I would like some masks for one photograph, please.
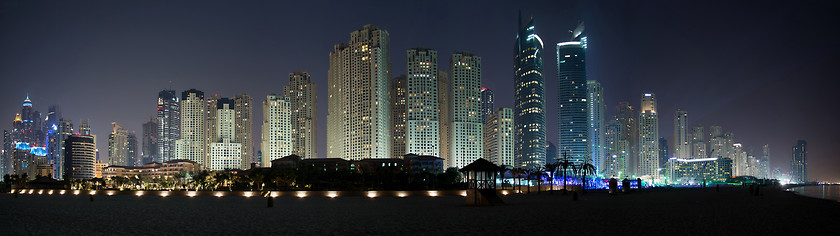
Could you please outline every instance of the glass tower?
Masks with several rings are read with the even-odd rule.
[[[588,95],[585,65],[585,37],[583,33],[583,23],[574,30],[572,41],[556,43],[558,77],[558,117],[559,143],[558,150],[561,155],[565,153],[571,162],[578,164],[582,163],[590,158],[589,135],[588,105],[587,100]]]
[[[514,107],[514,162],[515,167],[532,168],[544,165],[546,161],[545,148],[546,143],[545,136],[545,109],[543,67],[542,57],[543,51],[543,43],[541,39],[536,33],[532,16],[523,26],[520,12],[518,32],[514,48],[514,94],[515,98]]]

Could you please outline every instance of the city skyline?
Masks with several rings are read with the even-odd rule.
[[[238,16],[232,26],[206,27],[181,34],[164,31],[180,40],[207,40],[197,46],[185,41],[164,43],[162,38],[149,36],[152,42],[135,41],[137,37],[163,30],[177,29],[194,23],[189,21],[176,21],[176,26],[168,27],[152,22],[137,22],[129,28],[140,29],[140,33],[122,36],[105,34],[114,30],[112,23],[95,23],[83,17],[65,22],[19,22],[39,14],[23,15],[18,12],[2,12],[11,19],[2,24],[2,33],[26,29],[22,35],[0,38],[0,50],[10,53],[0,57],[4,82],[0,118],[10,125],[25,93],[29,93],[37,110],[43,112],[52,104],[61,105],[64,117],[77,121],[90,119],[100,153],[105,156],[111,121],[123,124],[130,131],[141,131],[140,125],[155,115],[156,93],[164,89],[174,89],[176,94],[191,88],[227,97],[242,93],[258,98],[282,91],[285,76],[294,71],[309,70],[314,84],[327,84],[328,55],[332,44],[345,42],[349,33],[367,24],[377,25],[390,33],[392,45],[390,54],[392,75],[404,74],[404,50],[422,45],[435,49],[446,56],[455,51],[467,50],[481,56],[484,64],[483,86],[496,91],[496,107],[513,107],[510,44],[515,33],[516,13],[511,6],[489,6],[494,21],[500,23],[490,28],[460,29],[454,40],[445,33],[431,33],[434,37],[424,36],[420,29],[452,32],[456,28],[437,29],[404,22],[389,22],[386,13],[345,21],[328,29],[320,29],[312,43],[290,42],[283,43],[222,36],[228,31],[239,32],[236,28],[253,24],[269,28],[297,27],[279,20],[263,22],[234,13],[255,7],[243,3],[230,10],[223,10],[225,4],[210,4],[210,10],[198,14],[207,21],[216,10]],[[836,75],[837,71],[821,60],[815,65],[782,66],[772,67],[759,57],[758,49],[790,41],[784,37],[749,46],[777,27],[762,26],[743,34],[714,33],[736,38],[725,45],[720,41],[698,41],[713,44],[695,49],[681,48],[699,42],[681,38],[678,33],[656,32],[652,29],[682,31],[668,28],[672,23],[652,22],[651,18],[624,13],[614,17],[607,13],[619,10],[602,6],[578,5],[574,3],[555,3],[572,8],[556,13],[524,5],[518,7],[534,15],[539,32],[548,45],[564,40],[577,21],[586,21],[589,39],[587,79],[602,82],[607,109],[605,117],[612,117],[618,101],[627,101],[639,111],[638,95],[645,91],[656,93],[661,114],[673,114],[677,107],[692,111],[689,127],[718,125],[738,135],[736,141],[756,149],[770,143],[772,169],[789,166],[790,155],[786,150],[800,138],[809,141],[809,176],[837,181],[837,163],[828,147],[835,141],[837,128],[822,115],[774,114],[786,111],[778,107],[794,107],[802,113],[815,104],[804,104],[816,95],[788,90],[788,84],[801,76]],[[555,90],[556,83],[553,63],[546,63],[543,73],[546,82],[546,141],[557,141]],[[19,41],[25,39],[47,40],[45,36],[58,38],[67,33],[54,27],[84,29],[93,34],[94,44],[79,42],[86,34],[77,34],[62,43],[45,42],[47,47],[26,58],[24,51],[34,46]],[[671,68],[661,53],[676,49],[684,54],[667,54],[688,65],[702,60],[688,57],[710,58],[734,48],[746,47],[736,51],[739,60],[727,59],[705,66]],[[69,50],[72,45],[83,45],[87,50],[74,51],[76,58],[61,55],[52,61],[33,62],[53,52]],[[659,118],[659,136],[673,143],[668,115]],[[642,68],[632,69],[615,62],[631,58],[632,54],[655,62],[634,64]],[[175,57],[174,61],[153,62],[156,57],[141,51],[151,49],[162,54],[161,47],[174,52],[159,57]],[[640,42],[648,42],[660,49],[648,52],[650,45],[629,51],[610,51],[618,47],[635,46]],[[766,21],[781,23],[769,16],[789,14],[774,7],[770,13],[754,14]],[[677,17],[628,3],[620,3],[654,16]],[[672,39],[672,42],[645,41],[635,34],[658,33],[647,37]],[[802,100],[773,99],[781,92],[797,93]],[[478,34],[494,42],[481,45],[472,45],[477,39],[466,34]],[[325,157],[326,137],[317,140],[319,157]],[[5,10],[31,6],[26,3],[3,3]],[[317,91],[321,108],[326,106],[326,88]],[[325,127],[326,109],[318,109],[319,127]],[[278,34],[248,27],[255,32],[240,32],[247,35],[264,33],[273,38]],[[714,26],[728,21],[729,13],[711,20]],[[166,20],[177,20],[170,10],[159,9]],[[210,55],[206,53],[216,53],[231,59],[199,59]],[[442,6],[421,7],[422,12],[433,14]],[[712,34],[710,25],[689,35]],[[637,20],[623,25],[613,21],[623,17]],[[690,7],[665,4],[654,8],[676,8],[684,10]],[[744,27],[757,20],[743,20],[731,24]],[[119,3],[112,3],[117,12],[139,12],[131,9],[120,9]],[[288,44],[298,44],[309,52],[297,52]],[[700,10],[690,10],[685,18],[697,17]],[[56,78],[52,84],[35,82],[44,78]],[[661,66],[665,72],[645,72],[655,66]],[[700,24],[695,19],[683,19],[675,22]],[[47,66],[51,70],[33,71],[35,65]],[[721,47],[719,51],[699,52],[712,46]],[[427,25],[442,27],[441,20],[434,20]],[[801,54],[792,48],[784,48],[784,53]],[[231,81],[244,81],[243,86],[230,86]],[[128,19],[117,17],[117,24],[127,24]],[[825,58],[830,51],[825,53],[805,54]],[[737,63],[727,71],[723,62]],[[814,123],[830,124],[828,131]],[[37,23],[52,26],[37,30]],[[822,42],[824,46],[836,51],[837,47]],[[609,37],[618,37],[622,42],[611,42]],[[542,60],[557,56],[547,52]],[[687,86],[681,91],[674,91],[677,85]],[[104,39],[118,39],[111,43],[103,42]],[[701,77],[703,82],[714,86],[698,84]],[[262,114],[260,109],[254,109],[254,114]],[[720,70],[702,71],[723,66]],[[766,121],[756,123],[757,116]],[[229,46],[234,49],[213,49]],[[276,53],[268,56],[263,50]],[[819,39],[805,38],[813,43]],[[454,42],[441,43],[446,38]],[[108,65],[100,69],[99,62]],[[304,57],[299,63],[295,57]],[[319,130],[318,137],[326,133]]]

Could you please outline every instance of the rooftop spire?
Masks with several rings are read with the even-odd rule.
[[[29,97],[29,96],[28,92],[25,101],[24,99],[23,106],[26,106],[31,107],[32,105],[31,101]]]

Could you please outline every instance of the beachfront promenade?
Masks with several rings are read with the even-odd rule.
[[[352,235],[369,234],[471,234],[496,235],[506,232],[588,235],[698,235],[729,235],[734,234],[757,235],[840,235],[835,223],[840,222],[840,203],[800,196],[774,189],[761,189],[762,196],[751,196],[748,189],[737,187],[726,187],[717,192],[712,188],[647,189],[632,193],[611,196],[600,190],[591,190],[574,202],[571,194],[514,194],[502,195],[505,205],[489,207],[467,207],[462,196],[454,195],[431,196],[420,194],[403,197],[386,196],[300,197],[277,197],[273,208],[267,208],[265,197],[172,196],[166,197],[146,195],[141,196],[122,194],[98,195],[92,203],[86,194],[72,195],[21,194],[16,198],[10,194],[0,194],[0,227],[6,235],[35,234],[59,234],[63,235],[100,234],[324,234]]]

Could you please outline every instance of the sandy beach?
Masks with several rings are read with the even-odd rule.
[[[487,235],[564,234],[597,235],[839,235],[840,229],[836,225],[840,220],[840,202],[805,197],[778,190],[762,189],[762,196],[749,196],[749,189],[723,188],[717,193],[714,188],[700,189],[651,189],[633,193],[611,196],[601,191],[592,191],[573,202],[571,194],[514,194],[502,197],[506,205],[490,207],[468,207],[460,196],[427,197],[325,197],[277,197],[273,208],[266,208],[266,198],[222,197],[171,197],[118,195],[112,196],[99,196],[91,203],[87,195],[73,196],[22,195],[18,199],[8,194],[0,195],[0,228],[4,235],[110,235],[114,234],[237,235],[297,234],[302,235],[365,235],[374,234],[443,235],[462,234]]]

